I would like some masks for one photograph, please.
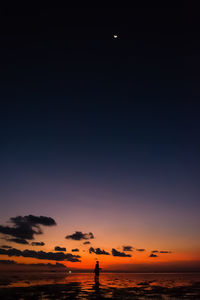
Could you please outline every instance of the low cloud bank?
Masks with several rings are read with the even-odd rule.
[[[20,256],[25,257],[29,257],[44,260],[66,261],[75,262],[80,262],[79,258],[81,257],[78,255],[73,255],[69,253],[58,252],[56,253],[40,251],[29,250],[27,249],[23,251],[14,248],[10,249],[2,249],[1,247],[0,251],[0,255],[7,255],[10,257],[14,256],[18,257]]]

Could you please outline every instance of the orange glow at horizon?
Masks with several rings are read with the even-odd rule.
[[[69,269],[80,269],[91,270],[94,268],[96,260],[99,260],[101,268],[104,270],[113,270],[115,269],[120,270],[122,265],[122,270],[128,270],[128,265],[132,266],[134,272],[134,265],[141,265],[145,264],[158,266],[163,263],[167,263],[171,266],[177,262],[182,263],[183,267],[185,262],[191,262],[200,261],[199,258],[198,252],[193,252],[189,253],[185,252],[179,252],[175,253],[163,254],[158,253],[158,257],[153,258],[149,257],[150,251],[145,251],[140,253],[133,250],[133,252],[126,252],[131,253],[132,257],[114,257],[111,255],[102,255],[90,254],[86,252],[81,251],[76,254],[80,254],[81,258],[81,262],[75,262],[75,263],[67,261],[63,261],[41,260],[33,258],[17,257],[9,257],[5,255],[2,256],[2,259],[10,260],[14,260],[18,263],[29,264],[36,264],[41,263],[48,264],[46,263],[54,264],[58,263],[63,264]]]
[[[59,220],[58,226],[48,227],[42,227],[43,235],[36,236],[34,241],[46,243],[43,247],[39,247],[28,245],[22,245],[11,243],[1,240],[0,243],[2,245],[7,243],[13,247],[22,251],[26,249],[37,251],[54,252],[55,246],[65,247],[68,253],[81,256],[81,262],[58,261],[58,263],[65,264],[68,268],[77,269],[93,269],[95,264],[96,259],[98,259],[103,270],[121,269],[125,270],[140,264],[157,265],[165,263],[172,264],[176,262],[189,262],[200,261],[200,251],[199,242],[196,238],[196,231],[190,235],[190,243],[188,243],[188,237],[181,230],[177,239],[177,230],[174,234],[174,228],[171,223],[168,227],[164,226],[158,227],[152,216],[150,210],[145,211],[146,206],[141,214],[135,213],[133,220],[133,214],[131,208],[125,211],[112,208],[112,214],[110,213],[111,207],[107,203],[107,211],[102,203],[100,207],[93,207],[90,205],[82,207],[77,207],[76,202],[71,209],[70,215],[63,207],[62,214],[59,210],[59,215],[53,217],[56,221]],[[71,234],[79,230],[85,233],[92,232],[95,238],[90,240],[91,244],[87,245],[83,245],[84,240],[75,240],[65,239],[66,235]],[[33,259],[35,258],[15,257],[2,256],[2,259],[9,259],[21,263],[48,263],[55,264],[56,261]],[[114,257],[111,252],[113,248],[123,253],[123,246],[133,246],[133,252],[125,252],[133,257]],[[91,246],[109,252],[111,255],[97,255],[88,251]],[[159,257],[149,257],[152,250],[163,251],[171,251],[170,254],[155,253]],[[71,252],[75,248],[79,248],[80,252]],[[139,252],[135,249],[145,249],[145,252]],[[141,221],[148,220],[148,223]]]

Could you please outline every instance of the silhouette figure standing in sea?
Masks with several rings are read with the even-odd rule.
[[[96,265],[94,270],[95,276],[95,277],[99,277],[99,275],[101,268],[99,268],[99,261],[96,261]]]
[[[95,283],[94,288],[97,293],[99,290],[99,284],[100,286],[99,280],[99,276],[101,268],[99,268],[99,261],[97,261],[95,267],[94,271],[95,275]]]

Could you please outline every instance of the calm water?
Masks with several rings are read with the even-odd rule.
[[[200,281],[200,273],[176,273],[178,274],[170,273],[102,273],[99,279],[99,283],[102,287],[106,286],[113,287],[134,287],[140,284],[144,285],[147,281],[150,285],[157,285],[169,287],[180,286],[188,285]],[[39,274],[35,272],[31,273],[2,273],[3,278],[1,278],[1,287],[25,287],[35,285],[58,284],[74,283],[75,282],[80,284],[82,288],[86,290],[91,288],[94,284],[94,273],[76,273],[72,274],[60,273],[42,272]]]
[[[37,291],[38,299],[52,299],[52,290],[55,294],[54,299],[123,299],[200,299],[200,274],[196,273],[180,273],[176,274],[168,273],[151,274],[147,273],[101,273],[99,280],[95,281],[94,274],[88,273],[76,273],[72,274],[56,273],[41,273],[39,274],[35,273],[14,273],[10,274],[6,273],[1,274],[1,278],[0,282],[2,295],[5,297],[0,299],[28,299],[23,297],[24,294],[31,291],[32,295]],[[12,298],[12,290],[15,291],[15,297]],[[19,298],[16,298],[16,291],[19,293]],[[6,293],[11,293],[6,297]]]

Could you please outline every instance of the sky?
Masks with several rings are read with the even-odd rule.
[[[92,269],[97,258],[105,270],[143,270],[150,267],[155,271],[164,266],[176,270],[181,267],[200,268],[199,215],[200,206],[199,171],[199,138],[200,120],[199,85],[200,49],[198,15],[183,2],[179,5],[136,5],[132,8],[117,7],[113,8],[63,7],[15,7],[2,9],[0,21],[0,161],[0,259],[11,259],[21,263],[56,262],[55,247],[66,248],[67,257],[60,255],[58,260],[70,268]],[[31,245],[32,242],[43,242],[45,245]],[[26,249],[36,252],[23,254]],[[50,254],[41,256],[40,250]],[[124,246],[130,246],[129,251],[125,251]]]

